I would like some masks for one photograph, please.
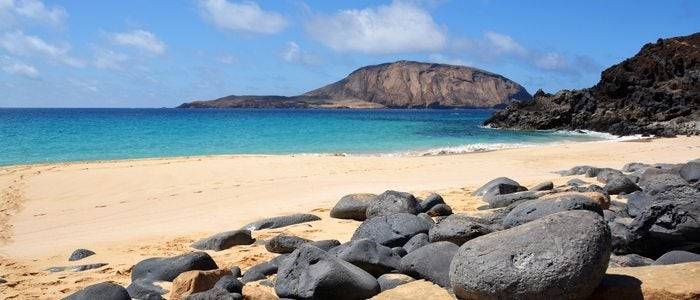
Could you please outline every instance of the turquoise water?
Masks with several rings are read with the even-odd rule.
[[[70,161],[223,154],[299,154],[303,153],[394,154],[420,155],[430,153],[455,153],[566,141],[587,141],[601,139],[601,135],[552,132],[520,132],[483,128],[478,126],[494,112],[490,110],[267,110],[244,109],[240,110],[126,109],[0,109],[0,165]]]

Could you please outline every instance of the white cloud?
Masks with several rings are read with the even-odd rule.
[[[238,62],[238,58],[234,55],[230,54],[223,54],[219,56],[218,55],[217,60],[218,62],[224,64],[230,65]]]
[[[14,31],[12,32],[7,32],[0,37],[0,47],[12,54],[20,56],[39,56],[74,67],[81,67],[85,64],[80,60],[69,56],[70,45],[66,44],[62,45],[57,45],[49,43],[38,37],[24,34],[22,31]]]
[[[458,58],[449,57],[442,54],[436,53],[434,54],[430,54],[427,59],[431,62],[437,63],[454,65],[471,66],[472,64]]]
[[[357,52],[377,54],[405,53],[435,51],[442,49],[445,45],[447,38],[441,29],[434,21],[431,15],[425,10],[409,2],[395,1],[388,5],[380,6],[373,8],[342,10],[332,15],[318,15],[306,24],[306,28],[312,37],[327,46],[337,51]]]
[[[156,35],[148,31],[139,29],[128,32],[116,33],[112,35],[112,40],[115,44],[132,47],[146,51],[153,54],[160,55],[164,53],[166,49],[166,44],[156,37]]]
[[[490,50],[500,54],[527,55],[527,50],[510,36],[491,31],[489,31],[484,34],[484,36],[489,45],[491,49]]]
[[[320,59],[316,56],[308,53],[302,50],[300,46],[294,41],[290,41],[283,50],[281,54],[283,60],[287,62],[292,63],[302,64],[308,66],[315,66],[321,63]]]
[[[273,34],[281,31],[288,25],[288,21],[279,13],[264,10],[256,3],[247,1],[241,2],[231,2],[224,0],[201,0],[199,3],[200,11],[203,17],[217,27],[221,29],[250,33],[265,34]]]
[[[34,66],[23,63],[24,62],[17,61],[6,56],[0,58],[0,69],[9,74],[16,75],[24,76],[25,77],[34,79],[39,77],[39,72]]]
[[[9,28],[17,25],[18,19],[26,20],[32,22],[46,25],[55,28],[61,28],[65,25],[65,21],[68,16],[64,8],[57,6],[47,7],[42,1],[36,0],[0,0],[0,28]]]
[[[103,69],[120,70],[124,69],[124,64],[129,61],[129,57],[124,54],[115,52],[111,50],[98,48],[95,52],[93,60],[93,65],[98,68]]]

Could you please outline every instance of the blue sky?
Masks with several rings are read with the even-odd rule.
[[[0,0],[0,107],[171,107],[186,101],[210,99],[232,94],[268,94],[295,95],[338,80],[360,66],[404,59],[468,65],[501,74],[523,85],[533,94],[539,87],[549,91],[587,87],[596,83],[603,69],[635,54],[642,45],[660,38],[689,34],[700,30],[700,1],[602,1],[507,1],[485,0],[463,1],[319,1],[287,0],[265,1],[207,0],[94,1]]]

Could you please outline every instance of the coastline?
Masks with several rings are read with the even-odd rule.
[[[427,156],[317,156],[295,155],[226,155],[22,165],[0,167],[0,194],[3,198],[0,225],[7,236],[0,238],[0,274],[10,274],[4,278],[21,284],[17,289],[39,297],[53,297],[66,294],[95,281],[106,280],[128,283],[128,270],[136,262],[146,257],[172,255],[190,251],[189,244],[196,239],[215,233],[235,229],[257,219],[290,213],[313,212],[324,220],[312,224],[259,232],[257,238],[262,239],[284,232],[314,239],[334,238],[343,241],[349,239],[356,221],[328,219],[328,211],[342,195],[361,192],[380,193],[389,188],[423,195],[431,191],[441,192],[450,206],[459,211],[473,211],[483,204],[480,198],[470,196],[471,190],[496,177],[507,176],[529,186],[549,180],[561,185],[571,177],[560,177],[552,172],[578,165],[621,168],[626,162],[665,163],[684,162],[696,158],[700,150],[700,136],[636,140],[628,142],[610,141],[579,142],[459,154]],[[43,272],[48,267],[67,264],[65,259],[75,248],[88,248],[99,254],[79,263],[109,262],[106,268],[70,274],[70,280],[60,279],[62,273]],[[213,259],[244,268],[269,257],[260,244],[216,253]],[[10,291],[3,286],[0,295]],[[61,284],[40,284],[56,281]]]

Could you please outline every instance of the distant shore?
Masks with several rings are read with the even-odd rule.
[[[261,218],[297,212],[313,212],[323,218],[319,226],[290,228],[292,233],[312,239],[335,238],[343,242],[349,239],[357,224],[352,221],[327,218],[328,211],[341,196],[352,193],[379,193],[389,189],[408,191],[423,195],[429,191],[441,192],[450,206],[460,211],[473,211],[484,203],[479,198],[470,196],[470,191],[496,177],[507,176],[529,186],[552,179],[564,182],[569,179],[551,173],[578,165],[621,168],[627,162],[664,163],[683,162],[697,158],[700,151],[700,136],[628,141],[579,142],[453,155],[417,156],[230,155],[23,165],[0,168],[0,194],[3,199],[0,216],[0,258],[0,272],[13,282],[21,281],[21,290],[38,297],[64,296],[89,282],[109,280],[128,284],[128,268],[144,257],[172,255],[188,251],[191,241],[215,233],[238,228],[247,223]],[[22,275],[65,263],[66,258],[75,248],[88,248],[99,253],[85,262],[109,262],[107,269],[72,274],[70,281],[60,280],[60,274],[43,272],[27,277]],[[213,254],[215,260],[246,267],[267,257],[261,245]],[[261,239],[274,232],[261,232]],[[41,285],[56,280],[59,284]]]

